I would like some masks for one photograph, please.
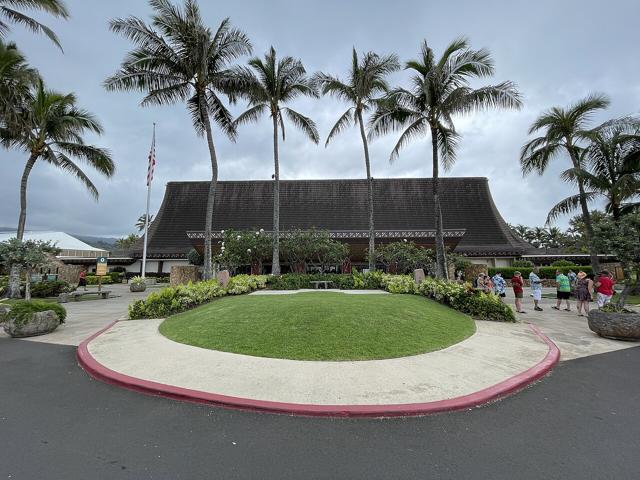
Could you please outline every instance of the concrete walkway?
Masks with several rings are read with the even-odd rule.
[[[128,305],[135,300],[145,298],[153,291],[159,289],[161,285],[149,286],[145,292],[131,293],[127,284],[104,285],[103,289],[112,291],[108,299],[100,299],[80,301],[73,301],[62,304],[67,311],[66,322],[50,334],[24,339],[29,341],[68,345],[78,345],[92,334],[110,324],[114,321],[126,319],[128,314]],[[0,328],[0,337],[6,337],[4,330]]]
[[[204,349],[174,342],[161,335],[157,330],[162,320],[143,320],[119,322],[85,345],[91,360],[117,374],[189,390],[243,399],[291,404],[320,405],[389,405],[437,402],[473,394],[510,379],[540,364],[549,355],[549,346],[528,325],[487,322],[477,322],[477,332],[465,341],[442,350],[414,356],[385,360],[336,362],[302,361],[255,357]]]
[[[570,303],[571,312],[551,308],[556,304],[556,299],[542,298],[541,302],[542,312],[535,311],[533,300],[529,295],[529,289],[525,287],[525,294],[523,300],[523,308],[526,314],[516,314],[518,321],[535,324],[561,349],[561,360],[567,360],[640,346],[640,342],[624,341],[608,339],[599,336],[589,329],[586,317],[578,317],[575,300],[571,298]],[[514,306],[514,296],[512,290],[508,290],[506,302],[510,305]],[[544,294],[556,294],[555,289],[544,289]],[[591,302],[591,308],[597,308],[596,302]]]

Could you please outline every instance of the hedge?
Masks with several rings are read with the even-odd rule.
[[[312,281],[328,281],[333,282],[333,287],[339,289],[345,290],[360,289],[380,289],[381,285],[383,272],[375,271],[377,272],[363,273],[354,272],[353,274],[306,274],[290,273],[275,277],[268,277],[267,284],[269,289],[280,290],[287,290],[308,289],[313,288]]]
[[[30,289],[32,297],[40,298],[53,297],[59,295],[60,293],[72,291],[74,287],[63,281],[57,280],[55,281],[44,281],[32,284],[31,283]]]
[[[159,291],[151,293],[146,299],[136,301],[129,306],[129,319],[152,318],[162,318],[182,312],[226,295],[234,295],[246,293],[252,290],[266,288],[267,276],[260,276],[238,275],[230,279],[226,289],[216,280],[211,280],[165,288]]]
[[[565,274],[572,270],[576,273],[583,270],[587,274],[593,273],[591,266],[568,266],[564,267],[540,267],[538,275],[541,279],[556,279],[556,270],[560,270]],[[498,272],[502,272],[504,278],[508,279],[512,278],[515,271],[520,271],[522,275],[525,279],[528,278],[529,274],[533,269],[528,267],[503,267],[499,268],[489,268],[488,272],[490,276],[494,276]],[[473,279],[468,279],[466,280],[470,281]]]
[[[85,277],[87,285],[98,285],[99,283],[99,278],[101,277],[94,275],[86,275]],[[111,276],[102,276],[102,279],[100,283],[103,285],[113,283]]]

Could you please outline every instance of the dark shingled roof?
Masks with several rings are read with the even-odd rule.
[[[503,220],[492,199],[486,177],[440,178],[444,229],[466,230],[454,251],[470,255],[518,255],[530,246],[515,235]],[[362,179],[342,180],[284,180],[280,182],[280,214],[282,231],[315,227],[331,231],[368,230],[367,213],[367,181]],[[171,182],[167,184],[163,202],[149,232],[148,252],[150,257],[183,257],[193,247],[186,231],[204,231],[204,223],[208,182]],[[374,180],[374,209],[376,230],[431,230],[435,228],[433,212],[432,180],[419,178],[392,178]],[[212,230],[264,228],[267,232],[272,230],[273,181],[220,181],[216,193]],[[141,256],[141,244],[134,249],[134,256]]]

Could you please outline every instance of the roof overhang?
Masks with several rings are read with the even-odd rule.
[[[375,237],[382,239],[434,239],[436,234],[436,230],[427,230],[409,229],[407,230],[379,230],[375,231]],[[369,234],[368,230],[329,230],[329,234],[330,238],[339,239],[369,239]],[[463,238],[466,229],[457,229],[453,230],[444,230],[442,235],[446,238],[457,239]],[[205,236],[205,231],[187,231],[186,234],[190,240],[204,240]],[[224,230],[219,231],[212,231],[211,238],[217,240],[222,240],[224,237]],[[290,231],[281,231],[280,236],[286,238],[293,233]],[[274,233],[271,231],[264,231],[261,233],[270,234]]]

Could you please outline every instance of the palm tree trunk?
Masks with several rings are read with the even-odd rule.
[[[204,254],[204,264],[203,279],[206,280],[213,278],[212,259],[212,240],[211,242],[213,216],[215,197],[218,179],[218,167],[209,114],[205,102],[205,95],[203,91],[199,96],[199,106],[201,118],[205,128],[211,163],[212,173],[208,194],[207,201],[205,225]]]
[[[274,164],[274,176],[273,199],[273,240],[272,263],[272,275],[276,276],[280,275],[279,246],[279,186],[279,165],[278,142],[278,110],[272,110],[273,126],[273,142]]]
[[[27,198],[27,193],[28,179],[38,157],[36,153],[32,153],[27,162],[23,171],[20,187],[20,210],[16,236],[17,240],[23,240],[26,222]],[[21,268],[17,265],[13,265],[11,268],[8,289],[8,298],[20,298],[20,280]]]
[[[436,233],[435,239],[436,255],[436,278],[448,279],[448,271],[446,261],[446,257],[443,232],[443,224],[440,200],[439,191],[439,157],[437,139],[437,129],[431,126],[433,167],[432,184],[434,203],[434,214]]]
[[[583,180],[579,176],[577,180],[579,190],[580,204],[585,225],[585,234],[590,256],[590,261],[593,273],[596,274],[600,271],[600,267],[599,260],[597,256],[597,252],[593,245],[594,231],[591,217],[586,198]],[[581,167],[573,147],[569,142],[568,148],[574,168],[580,169]]]
[[[374,271],[376,267],[375,252],[375,237],[374,214],[373,178],[371,176],[370,160],[367,140],[364,128],[362,116],[362,112],[357,109],[357,113],[363,145],[365,159],[368,191],[368,217],[369,237],[368,256],[369,270]]]

